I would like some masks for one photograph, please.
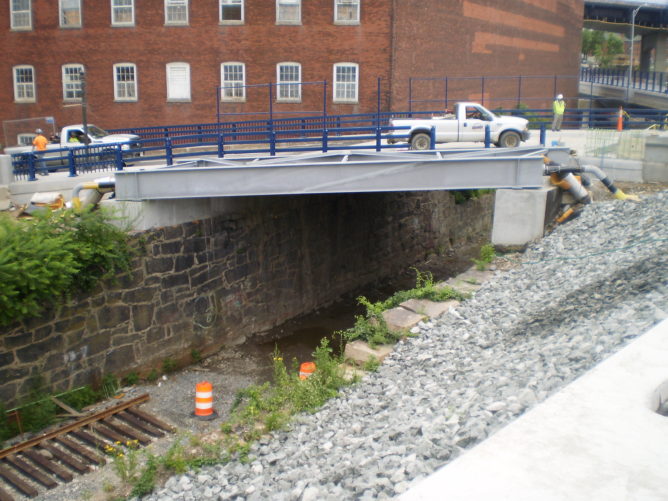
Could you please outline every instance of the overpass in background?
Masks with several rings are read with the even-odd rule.
[[[630,40],[632,31],[636,36],[641,36],[639,70],[644,71],[666,72],[668,68],[668,0],[586,0],[584,11],[584,27],[592,29],[619,33],[624,35],[626,39]]]

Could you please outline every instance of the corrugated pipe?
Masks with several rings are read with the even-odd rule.
[[[556,175],[564,179],[569,175],[585,173],[591,174],[598,178],[602,183],[617,199],[624,200],[639,201],[638,196],[625,194],[622,190],[615,186],[614,184],[599,167],[592,165],[586,165],[568,166],[564,166],[554,163],[547,157],[545,157],[546,160],[544,168],[545,175]]]
[[[80,197],[80,192],[83,190],[93,190],[93,198],[86,201],[90,204],[97,204],[101,199],[104,194],[114,190],[115,188],[115,179],[112,178],[108,180],[100,180],[92,182],[86,182],[77,184],[73,189],[71,202],[74,209],[82,209],[82,203]]]

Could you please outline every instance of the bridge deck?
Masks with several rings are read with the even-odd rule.
[[[116,199],[125,201],[300,194],[474,189],[489,188],[536,188],[543,185],[543,154],[549,150],[552,157],[565,161],[568,155],[568,148],[525,147],[513,149],[481,149],[415,152],[343,152],[262,158],[222,159],[201,159],[170,166],[116,172]]]

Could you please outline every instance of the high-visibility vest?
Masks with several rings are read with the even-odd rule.
[[[565,101],[561,100],[555,100],[553,103],[553,112],[556,114],[563,115],[565,110]]]

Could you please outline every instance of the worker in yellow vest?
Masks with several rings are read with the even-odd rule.
[[[562,94],[558,94],[555,99],[553,103],[553,120],[551,128],[552,131],[560,131],[562,123],[565,110],[565,102]]]

